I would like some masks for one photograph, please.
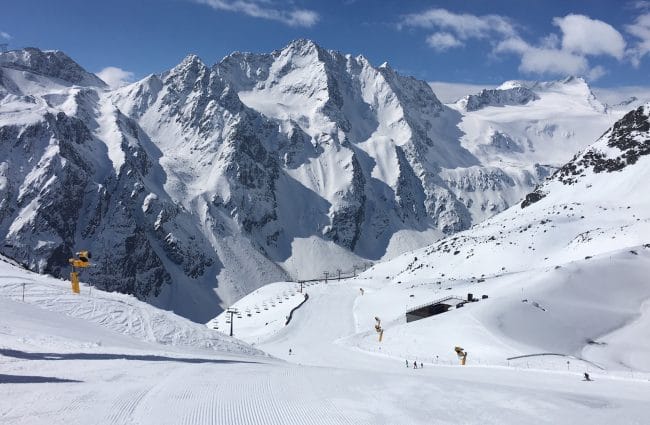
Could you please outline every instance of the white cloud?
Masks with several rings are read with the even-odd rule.
[[[223,10],[233,12],[242,13],[252,17],[277,21],[292,26],[310,27],[316,24],[319,20],[319,16],[315,11],[303,9],[286,10],[273,6],[273,2],[266,0],[194,0],[195,2],[207,5],[217,10]]]
[[[633,24],[627,25],[625,28],[628,33],[636,37],[637,39],[636,43],[627,52],[634,66],[638,67],[642,58],[646,55],[650,53],[650,12],[637,17]]]
[[[607,70],[602,66],[598,65],[591,69],[587,74],[587,79],[591,81],[595,81],[599,79],[603,76],[607,74]]]
[[[588,61],[584,56],[576,55],[570,52],[560,50],[537,48],[533,47],[522,54],[521,61],[519,69],[524,72],[534,74],[574,75],[583,75],[588,69]]]
[[[650,1],[646,0],[636,0],[638,1],[633,1],[629,3],[628,4],[629,7],[634,9],[645,10],[650,10]]]
[[[125,85],[133,81],[134,76],[133,72],[126,71],[120,68],[116,67],[108,66],[95,74],[110,86],[108,87],[115,88],[120,87]]]
[[[626,45],[624,38],[614,27],[602,21],[593,19],[583,15],[570,14],[564,17],[555,17],[552,22],[562,30],[562,50],[573,52],[584,55],[608,55],[616,58],[619,60],[623,59]]]
[[[417,27],[429,29],[436,28],[452,32],[461,40],[466,40],[472,38],[487,38],[495,34],[499,34],[503,36],[513,36],[516,32],[514,26],[508,18],[497,15],[489,15],[479,16],[468,14],[457,14],[444,9],[435,8],[427,10],[421,13],[406,15],[402,19],[398,27]]]
[[[9,33],[2,31],[0,31],[0,38],[7,40],[11,40],[13,38]]]
[[[540,42],[540,47],[542,47],[552,49],[558,49],[560,46],[561,42],[560,38],[557,34],[553,33],[552,33],[547,36],[542,38]]]
[[[403,16],[398,23],[398,28],[420,28],[431,31],[425,40],[429,46],[439,52],[467,45],[472,39],[486,41],[492,45],[491,54],[495,56],[502,54],[513,54],[519,56],[520,60],[519,70],[524,73],[541,75],[546,74],[562,76],[571,75],[582,75],[593,81],[606,74],[607,70],[601,65],[589,63],[605,56],[613,57],[621,62],[627,58],[637,67],[642,57],[650,53],[650,13],[638,16],[632,24],[625,27],[628,33],[638,38],[638,42],[629,48],[621,32],[608,23],[584,15],[574,14],[553,18],[553,23],[559,30],[548,35],[533,43],[527,41],[521,36],[525,33],[518,24],[503,15],[484,15],[460,14],[439,8],[432,8],[422,12]],[[650,0],[641,0],[630,3],[630,7],[645,9],[650,7]]]
[[[498,43],[494,50],[495,53],[514,53],[520,56],[519,70],[524,73],[544,75],[583,75],[593,82],[606,74],[605,67],[599,66],[591,67],[586,56],[598,56],[607,55],[622,60],[625,52],[625,42],[621,34],[608,24],[580,15],[568,15],[562,18],[554,18],[553,23],[559,27],[562,32],[562,39],[556,34],[552,34],[542,39],[539,45],[531,45],[518,36],[507,38]]]
[[[544,47],[539,47],[533,46],[518,37],[513,37],[500,42],[495,49],[495,53],[514,53],[520,55],[521,59],[519,70],[525,73],[536,74],[575,75],[583,75],[589,71],[589,65],[587,59],[583,56],[566,50]]]
[[[443,51],[447,50],[451,48],[458,47],[463,45],[463,43],[451,34],[444,32],[439,32],[429,35],[426,40],[428,45],[438,51]]]

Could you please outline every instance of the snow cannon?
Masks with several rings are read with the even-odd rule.
[[[459,346],[455,346],[455,349],[454,349],[460,361],[460,365],[464,365],[466,364],[466,360],[468,353],[468,352],[463,349],[463,348]]]
[[[74,254],[78,257],[74,258],[70,258],[69,262],[72,267],[72,271],[70,274],[71,288],[73,293],[78,294],[80,293],[80,287],[79,285],[78,272],[74,269],[79,268],[86,268],[92,265],[89,260],[92,258],[90,251],[81,251]]]
[[[92,258],[90,251],[81,251],[74,254],[78,257],[69,259],[69,263],[71,264],[73,268],[85,268],[90,266],[92,264],[88,261]]]
[[[377,317],[375,317],[376,324],[375,325],[375,329],[376,331],[379,335],[379,342],[381,342],[383,338],[383,335],[384,331],[381,326],[381,320]]]

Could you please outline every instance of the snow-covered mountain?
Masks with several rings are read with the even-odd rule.
[[[648,305],[650,290],[646,277],[650,266],[650,202],[643,185],[650,177],[650,103],[628,113],[595,142],[558,170],[520,203],[468,230],[446,238],[428,247],[375,266],[362,277],[384,280],[377,293],[363,299],[358,307],[369,328],[373,324],[371,314],[382,314],[383,320],[392,320],[404,315],[404,305],[421,304],[449,294],[488,294],[490,299],[410,325],[398,324],[392,331],[400,336],[397,341],[411,340],[420,354],[460,343],[485,361],[502,361],[505,357],[537,353],[557,353],[573,356],[608,368],[650,371],[649,346],[645,337],[650,324]],[[387,350],[398,350],[398,343],[382,347]]]
[[[484,191],[470,191],[472,185],[467,183],[467,175],[472,176],[471,170],[444,170],[442,175],[459,199],[470,207],[475,224],[514,204],[541,180],[567,161],[576,153],[601,136],[604,131],[623,115],[624,111],[609,109],[600,103],[584,79],[577,77],[569,77],[563,80],[548,82],[507,81],[496,89],[482,91],[477,95],[471,95],[449,106],[463,113],[459,127],[462,131],[461,144],[481,161],[481,168],[474,171],[479,175],[490,170],[491,182],[494,188],[492,196],[485,196]]]
[[[385,64],[375,68],[364,58],[326,50],[308,40],[298,40],[270,54],[233,53],[211,67],[192,54],[170,70],[113,91],[62,53],[27,49],[0,54],[0,231],[5,241],[2,252],[38,271],[64,277],[69,256],[84,247],[94,252],[97,265],[88,272],[87,279],[101,288],[131,293],[197,321],[206,321],[223,307],[265,283],[292,277],[311,277],[329,269],[351,269],[354,264],[388,258],[425,245],[446,234],[461,231],[514,204],[554,169],[601,134],[615,117],[597,102],[584,80],[575,79],[524,86],[513,83],[477,97],[476,108],[442,104],[425,82],[401,75]]]

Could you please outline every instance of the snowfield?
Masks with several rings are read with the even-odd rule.
[[[260,353],[207,328],[202,333],[191,324],[126,297],[94,291],[76,296],[68,295],[66,282],[32,274],[3,262],[1,266],[0,307],[2,322],[0,329],[0,416],[3,424],[363,424],[470,424],[539,423],[642,424],[647,419],[650,384],[646,376],[593,374],[594,382],[581,381],[581,371],[547,371],[478,365],[470,360],[469,366],[435,365],[424,359],[424,369],[405,368],[404,359],[371,353],[351,347],[343,337],[355,334],[354,306],[360,297],[357,285],[369,286],[370,280],[360,279],[309,286],[310,299],[296,312],[290,324],[259,346],[289,361],[284,362]],[[166,318],[146,322],[155,336],[161,329],[175,328],[174,334],[212,335],[213,346],[206,349],[204,343],[194,347],[189,339],[173,344],[175,337],[160,342],[143,332],[133,332],[113,307],[119,299],[132,318],[161,315]],[[96,306],[95,316],[80,313],[90,301]],[[21,302],[22,283],[26,283],[25,302]],[[398,337],[389,330],[385,342]],[[288,355],[288,347],[293,347],[294,354]],[[277,285],[271,292],[284,290]]]

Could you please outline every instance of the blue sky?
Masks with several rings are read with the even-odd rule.
[[[209,65],[233,51],[269,52],[296,38],[310,38],[326,48],[367,56],[376,66],[386,61],[399,71],[424,80],[482,84],[497,84],[508,79],[555,79],[569,74],[582,75],[600,87],[647,86],[650,73],[650,0],[456,0],[440,1],[402,0],[341,0],[319,1],[288,0],[14,0],[4,3],[0,16],[0,42],[6,42],[13,48],[30,46],[63,50],[88,70],[96,72],[112,66],[115,78],[134,79],[170,68],[190,53],[196,53]]]

